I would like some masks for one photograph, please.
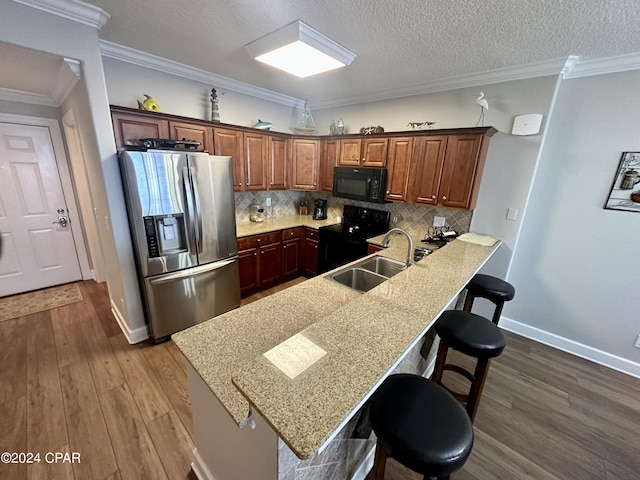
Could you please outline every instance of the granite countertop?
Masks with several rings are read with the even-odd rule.
[[[250,414],[250,405],[257,410],[300,458],[310,457],[345,419],[355,411],[402,356],[431,326],[437,317],[499,246],[484,247],[456,240],[363,295],[328,279],[324,274],[173,335],[173,339],[187,359],[237,423],[242,426]],[[263,354],[298,333],[328,353],[292,380],[274,366]],[[405,237],[393,236],[388,248],[378,254],[404,261],[408,252]],[[286,223],[290,220],[271,221],[271,231],[307,224]],[[264,223],[254,225],[270,228]],[[246,232],[240,225],[238,232]]]
[[[324,226],[332,225],[336,223],[335,219],[328,220],[313,220],[311,215],[295,215],[291,216],[286,216],[268,220],[259,223],[247,221],[245,222],[240,222],[236,224],[237,237],[239,238],[251,235],[266,233],[291,228],[303,226],[317,229]]]

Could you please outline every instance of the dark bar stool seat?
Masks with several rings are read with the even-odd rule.
[[[376,449],[374,466],[367,479],[372,480],[383,480],[387,457],[391,457],[406,467],[424,476],[425,480],[434,477],[441,479],[448,479],[449,475],[462,467],[471,453],[474,438],[472,424],[464,408],[448,391],[438,384],[418,375],[406,374],[398,374],[387,377],[371,398],[370,409],[370,419],[372,427],[378,439]]]
[[[506,345],[503,333],[499,327],[484,317],[466,311],[454,310],[448,310],[441,315],[435,325],[436,332],[440,338],[440,344],[433,373],[431,379],[441,385],[444,371],[449,370],[461,375],[471,382],[468,394],[451,392],[457,399],[466,404],[466,409],[470,419],[474,419],[492,358],[499,356],[503,351]],[[458,365],[446,363],[449,347],[476,359],[476,367],[473,373]]]
[[[497,325],[500,318],[504,303],[513,299],[515,295],[515,290],[513,286],[505,281],[495,277],[483,274],[476,274],[465,287],[467,292],[463,309],[465,311],[471,312],[473,302],[476,297],[485,298],[492,302],[496,306],[492,320]]]

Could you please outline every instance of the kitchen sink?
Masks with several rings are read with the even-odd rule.
[[[356,264],[345,268],[335,273],[328,276],[332,280],[362,293],[366,292],[379,285],[403,270],[405,263],[384,257],[377,256],[368,259]]]
[[[386,277],[361,268],[355,268],[351,267],[330,276],[332,279],[337,282],[348,287],[361,292],[366,292],[387,280],[388,278]]]
[[[405,265],[403,262],[397,261],[386,257],[376,256],[356,266],[357,267],[382,275],[389,278],[399,273],[404,269]]]

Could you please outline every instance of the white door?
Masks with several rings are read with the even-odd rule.
[[[0,234],[2,238],[2,255],[0,259],[0,296],[8,295],[74,281],[81,279],[81,273],[53,146],[49,127],[0,123]]]

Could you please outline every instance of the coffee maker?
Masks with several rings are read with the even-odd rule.
[[[312,215],[313,220],[325,220],[327,217],[327,199],[316,199],[314,203],[313,217]]]

